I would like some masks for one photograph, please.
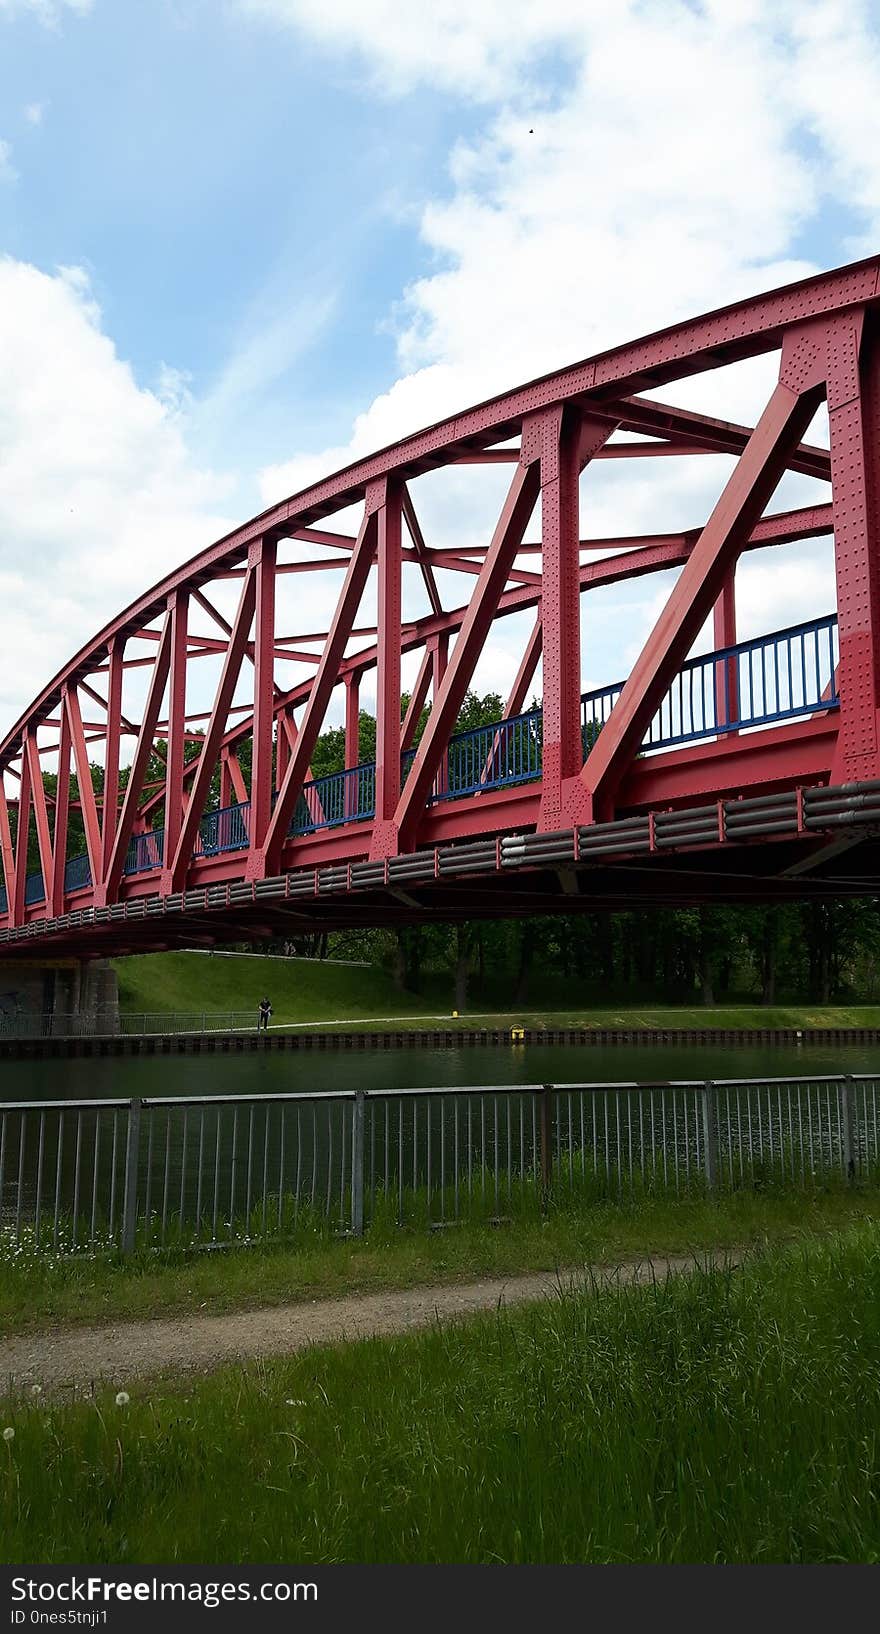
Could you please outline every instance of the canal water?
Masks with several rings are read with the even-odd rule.
[[[687,1080],[755,1079],[762,1088],[718,1091],[718,1150],[732,1181],[753,1181],[758,1168],[788,1179],[840,1168],[843,1153],[839,1091],[827,1082],[792,1091],[770,1079],[880,1073],[880,1046],[579,1046],[509,1045],[430,1049],[419,1047],[349,1051],[251,1051],[233,1055],[172,1055],[3,1062],[0,1066],[0,1226],[19,1240],[24,1227],[44,1242],[81,1247],[118,1232],[128,1166],[129,1132],[134,1129],[133,1187],[142,1240],[163,1243],[178,1232],[214,1242],[287,1229],[302,1209],[345,1230],[352,1224],[356,1109],[351,1099],[324,1098],[328,1091],[433,1089],[450,1092],[428,1097],[380,1095],[359,1113],[360,1166],[368,1219],[380,1198],[399,1218],[446,1218],[466,1205],[502,1212],[517,1184],[533,1189],[539,1154],[540,1096],[492,1094],[507,1085],[666,1084],[624,1095],[559,1093],[552,1104],[550,1137],[558,1170],[617,1193],[637,1176],[677,1191],[703,1176],[703,1092],[667,1086]],[[880,1155],[880,1084],[857,1085],[859,1139],[867,1161]],[[147,1107],[133,1124],[126,1109],[103,1104],[129,1098],[170,1098],[171,1105]],[[239,1102],[241,1096],[296,1096],[305,1093],[311,1100]],[[489,1093],[457,1096],[455,1089],[489,1089]],[[29,1110],[33,1101],[56,1103],[47,1110]]]
[[[880,1071],[880,1045],[846,1046],[723,1045],[696,1046],[654,1045],[627,1046],[582,1046],[508,1045],[434,1049],[417,1047],[356,1051],[258,1051],[235,1054],[180,1055],[10,1061],[0,1062],[0,1102],[98,1098],[268,1094],[340,1090],[591,1082],[637,1082],[724,1078],[757,1078]]]

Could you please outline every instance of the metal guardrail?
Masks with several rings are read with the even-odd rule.
[[[0,1253],[150,1248],[176,1244],[212,1246],[290,1235],[302,1227],[361,1235],[369,1227],[440,1226],[464,1219],[495,1219],[554,1206],[585,1206],[598,1201],[657,1195],[679,1196],[748,1187],[821,1185],[876,1174],[879,1164],[877,1076],[862,1075],[698,1081],[500,1086],[247,1096],[15,1102],[0,1107]]]

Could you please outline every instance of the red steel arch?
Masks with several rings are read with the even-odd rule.
[[[878,258],[871,258],[669,328],[547,376],[416,433],[272,506],[171,573],[102,629],[49,683],[0,743],[0,942],[4,956],[40,944],[101,950],[276,927],[284,911],[323,921],[330,888],[337,917],[419,916],[438,881],[501,874],[501,841],[525,837],[519,857],[541,881],[494,884],[484,911],[530,912],[551,893],[590,902],[605,889],[595,874],[589,891],[577,870],[605,844],[608,879],[645,843],[656,865],[607,890],[606,900],[653,892],[662,873],[669,899],[720,890],[725,871],[765,893],[794,878],[802,889],[827,878],[834,824],[808,817],[818,791],[858,784],[862,806],[836,810],[863,839],[880,775],[878,641],[880,580]],[[582,539],[578,487],[592,461],[705,455],[734,455],[732,472],[705,526],[674,535]],[[743,551],[834,533],[837,617],[769,636],[777,675],[748,713],[739,694],[759,644],[736,643],[734,571]],[[677,566],[678,580],[630,675],[603,700],[581,700],[580,596],[594,587]],[[438,548],[425,539],[412,494],[414,478],[462,464],[507,467],[510,483],[491,538]],[[777,382],[754,429],[684,410],[644,395],[687,376],[775,350],[780,355]],[[502,723],[463,747],[453,736],[459,711],[494,620],[530,608],[536,615]],[[325,628],[278,630],[275,608],[288,575],[343,573],[342,587]],[[346,775],[329,787],[310,779],[310,762],[335,687],[346,688]],[[827,482],[828,501],[795,512],[765,513],[786,469]],[[377,671],[376,765],[359,765],[357,725],[360,682]],[[679,886],[661,865],[657,823],[686,809],[695,814],[668,849],[680,857]],[[430,611],[412,620],[403,616],[403,573],[419,575]],[[700,668],[687,655],[714,608],[717,653]],[[421,654],[411,707],[400,721],[401,657]],[[473,588],[454,608],[443,606],[437,571],[454,572]],[[88,763],[98,755],[109,791],[129,764],[128,783],[118,800],[94,793]],[[822,400],[829,409],[830,449],[802,441]],[[727,819],[727,805],[744,794],[769,801],[735,842],[749,807]],[[522,713],[539,658],[543,664],[543,716]],[[436,899],[450,912],[474,911],[476,883]],[[795,858],[778,851],[779,827],[757,832],[772,811],[784,811]],[[66,854],[72,803],[81,811],[86,856]],[[376,622],[358,626],[358,612],[371,572],[377,583]],[[206,659],[220,669],[208,708],[194,678]],[[135,670],[146,685],[134,720],[125,695]],[[167,745],[159,787],[146,779],[157,741]],[[327,519],[357,506],[357,531],[339,531]],[[409,748],[421,708],[431,698],[429,721],[414,754]],[[28,876],[28,837],[35,826],[41,874]],[[253,741],[249,784],[237,757],[244,739]],[[230,617],[215,602],[233,585],[238,601]],[[302,678],[281,686],[278,669],[301,665]],[[466,751],[478,771],[450,780]],[[773,865],[755,862],[755,841],[763,838]],[[540,499],[540,540],[526,537]],[[866,884],[861,876],[835,876],[839,888]],[[43,771],[58,772],[54,795],[45,793]],[[805,672],[797,697],[791,652]],[[817,653],[808,697],[806,653]]]

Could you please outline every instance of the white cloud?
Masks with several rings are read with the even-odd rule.
[[[243,12],[300,29],[330,51],[350,53],[365,64],[382,90],[391,95],[406,93],[424,83],[479,100],[503,100],[533,78],[551,49],[578,49],[585,24],[601,29],[607,16],[616,19],[631,8],[631,0],[620,0],[612,10],[601,0],[543,0],[539,7],[530,0],[479,0],[479,5],[463,4],[461,0],[432,0],[431,5],[402,5],[395,0],[257,0],[237,0]]]
[[[26,105],[23,111],[25,122],[32,127],[37,127],[41,125],[43,121],[47,104],[44,102],[33,102]]]
[[[17,178],[17,173],[12,163],[12,148],[8,141],[0,139],[0,184],[7,182],[14,182]]]
[[[355,51],[387,95],[402,95],[424,84],[490,105],[480,135],[452,151],[447,195],[424,200],[419,226],[430,269],[403,291],[393,319],[401,374],[356,420],[349,438],[317,452],[301,452],[261,473],[266,502],[461,407],[637,334],[816,270],[792,249],[821,206],[821,168],[801,140],[807,93],[789,85],[795,64],[820,51],[794,1],[690,4],[583,4],[471,4],[458,0],[405,11],[387,0],[365,7],[352,0],[245,0],[245,9],[293,25],[341,56]],[[597,467],[585,484],[585,531],[600,535],[694,525],[710,511],[730,464],[706,459]],[[773,383],[773,360],[760,359],[735,371],[699,376],[660,395],[731,418],[750,419],[759,413]],[[437,492],[425,496],[423,522],[432,543],[448,543],[492,526],[495,492],[457,516]],[[767,611],[785,603],[784,577],[766,580]],[[565,54],[564,72],[547,73],[550,52]],[[830,121],[845,93],[829,96]],[[789,485],[785,502],[797,503],[797,489]]]
[[[232,521],[216,511],[224,491],[212,475],[194,468],[179,423],[157,394],[141,389],[105,333],[84,272],[66,268],[52,277],[20,261],[0,260],[0,594],[15,615],[4,622],[4,659],[0,671],[0,718],[7,726],[60,666],[109,618],[172,567],[220,534]]]

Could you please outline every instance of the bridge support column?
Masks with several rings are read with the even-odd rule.
[[[249,815],[249,849],[245,872],[246,880],[265,878],[264,842],[272,811],[274,703],[275,697],[274,643],[275,631],[275,585],[277,546],[274,539],[264,538],[260,543],[254,564],[255,582],[254,677],[254,715],[250,810]]]
[[[720,728],[739,720],[739,665],[736,656],[715,664],[715,722]],[[731,564],[726,575],[721,592],[715,603],[713,614],[714,646],[716,650],[736,646],[737,638],[735,592],[735,564]]]
[[[399,482],[388,480],[383,501],[378,513],[378,604],[375,822],[370,855],[375,858],[395,856],[399,849],[399,833],[395,817],[400,796],[401,712],[401,607],[402,488]]]
[[[84,1031],[114,1033],[119,1031],[118,983],[115,968],[106,960],[90,960],[66,959],[53,962],[35,959],[0,963],[0,1016],[44,1017],[47,1032],[61,1034],[70,1030],[70,1021],[73,1017]]]
[[[607,442],[614,425],[583,418],[574,410],[557,407],[531,417],[523,426],[523,449],[540,458],[542,519],[542,566],[543,724],[541,829],[552,830],[589,819],[589,802],[580,774],[584,759],[581,719],[579,480],[584,463]]]
[[[186,699],[186,675],[188,640],[188,594],[184,591],[175,591],[169,599],[168,612],[171,623],[170,669],[168,695],[168,724],[166,762],[164,828],[165,858],[161,886],[162,894],[169,894],[173,889],[171,866],[178,842],[183,818],[183,769],[185,761]]]
[[[859,357],[859,318],[856,314],[834,328],[841,331],[836,349],[829,348],[835,367],[829,366],[828,398],[832,476],[832,499],[839,638],[840,719],[837,749],[830,776],[833,783],[880,777],[880,468],[880,335],[873,322],[863,335]]]

